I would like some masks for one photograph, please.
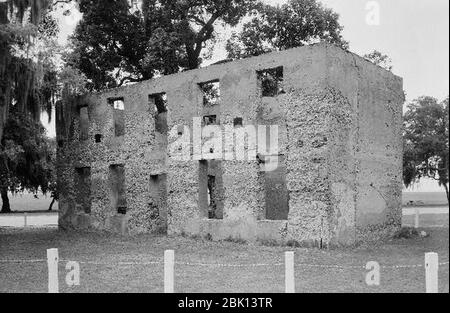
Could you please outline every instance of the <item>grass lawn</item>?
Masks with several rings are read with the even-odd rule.
[[[248,292],[252,293],[265,292],[284,293],[284,265],[272,265],[283,262],[283,252],[292,248],[280,247],[272,247],[224,242],[219,243],[192,239],[145,236],[127,237],[84,233],[78,234],[62,232],[55,229],[0,229],[0,260],[35,259],[45,259],[47,248],[59,248],[60,260],[60,292],[163,292],[163,264],[134,265],[118,264],[120,262],[134,262],[163,261],[163,252],[167,249],[174,249],[176,262],[187,263],[226,264],[270,264],[266,266],[256,266],[224,267],[193,264],[176,264],[175,292]],[[363,267],[370,261],[377,261],[382,266],[423,264],[425,252],[439,252],[440,262],[447,262],[449,258],[449,237],[448,223],[446,228],[426,229],[431,233],[431,237],[423,239],[397,240],[382,244],[374,248],[362,248],[338,250],[295,249],[296,267],[295,271],[297,292],[424,292],[425,284],[424,268],[386,268],[381,270],[381,287],[368,287],[365,282],[366,271]],[[46,262],[21,264],[0,262],[0,292],[46,292],[47,284]],[[101,264],[81,263],[81,285],[76,287],[67,287],[65,283],[65,265],[67,260],[83,262],[87,261]],[[442,265],[439,272],[441,292],[449,292],[449,265]],[[326,268],[305,266],[301,264],[321,265],[360,266],[360,268]]]
[[[33,194],[29,193],[25,193],[21,194],[9,194],[9,199],[12,212],[46,212],[48,209],[52,199],[49,194],[46,196],[41,194],[40,193],[36,199]],[[55,202],[53,206],[53,211],[58,211],[58,202]],[[2,203],[1,199],[0,203]]]
[[[12,210],[18,212],[30,212],[37,211],[42,212],[47,211],[50,204],[51,200],[50,196],[45,196],[41,194],[38,195],[38,199],[34,198],[34,195],[29,193],[22,193],[24,194],[9,195],[10,202]],[[403,204],[406,206],[409,201],[413,201],[423,206],[443,206],[447,207],[448,205],[445,192],[403,192]],[[56,202],[53,207],[54,212],[58,210],[58,202]],[[1,205],[1,199],[0,202]]]
[[[422,227],[448,227],[449,223],[449,214],[420,214],[419,225]],[[415,218],[413,215],[404,215],[403,218],[403,225],[406,226],[414,227],[415,221],[414,222]]]
[[[402,201],[403,205],[408,205],[408,202],[412,201],[420,206],[448,206],[448,201],[445,192],[406,192],[404,191],[402,195]]]
[[[45,196],[39,193],[37,200],[32,193],[23,193],[23,194],[9,195],[10,204],[13,211],[20,212],[32,212],[34,211],[43,212],[47,211],[51,202],[51,199],[49,195]],[[448,206],[445,192],[403,192],[403,204],[406,206],[409,201],[413,201],[423,206]],[[58,210],[58,202],[56,202],[53,207],[54,212]]]

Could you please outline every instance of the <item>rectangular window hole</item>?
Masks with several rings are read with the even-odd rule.
[[[126,192],[125,181],[125,169],[124,165],[119,164],[117,165],[110,165],[109,170],[110,199],[111,205],[113,210],[119,214],[126,214],[127,208]]]
[[[243,125],[243,119],[241,118],[235,118],[234,121],[234,127],[242,127]]]
[[[123,111],[125,109],[124,104],[124,98],[110,98],[109,97],[108,102],[115,110],[119,110]]]
[[[215,80],[213,81],[202,83],[200,83],[199,86],[203,94],[203,105],[206,106],[214,106],[220,103],[220,84],[219,80]]]
[[[223,219],[223,188],[221,163],[213,160],[208,161],[202,160],[199,164],[199,207],[208,219]]]
[[[150,107],[154,109],[155,113],[159,114],[167,112],[167,97],[166,93],[155,93],[157,94],[153,94],[149,95],[149,101]]]
[[[120,206],[122,207],[118,207],[118,214],[123,214],[124,216],[127,212],[127,207],[126,207]]]
[[[102,141],[102,137],[104,137],[100,134],[96,134],[95,137],[95,142],[97,143],[101,143]]]
[[[79,111],[79,127],[80,137],[80,141],[84,141],[89,139],[89,124],[88,107],[81,107]]]
[[[166,93],[158,93],[156,94],[149,95],[149,102],[150,108],[154,111],[155,117],[155,131],[162,134],[168,134],[167,113],[167,97]]]
[[[91,213],[91,167],[83,167],[75,169],[76,175],[75,185],[76,190],[76,196],[77,202],[76,201],[77,211],[82,212],[89,214]]]
[[[150,175],[150,179],[149,192],[150,195],[149,200],[149,204],[150,216],[156,219],[157,218],[163,221],[167,221],[167,175],[164,173],[159,173],[161,174]]]
[[[277,168],[271,171],[263,171],[262,173],[264,181],[264,189],[265,205],[266,209],[265,216],[266,220],[288,220],[289,212],[289,193],[287,187],[287,180],[286,161],[284,155],[278,155]],[[270,160],[266,157],[266,163]]]
[[[218,125],[217,115],[210,115],[208,116],[204,116],[203,119],[203,126],[216,125]]]
[[[125,135],[125,121],[124,102],[123,98],[112,98],[108,99],[109,104],[113,107],[114,131],[116,137],[120,137]]]
[[[216,211],[217,207],[216,198],[217,189],[216,184],[216,177],[211,175],[208,175],[208,195],[207,199],[209,208],[208,215],[210,219],[216,219]]]
[[[257,75],[258,83],[261,93],[263,97],[274,97],[284,93],[283,84],[283,67],[278,67],[259,71],[257,71]]]

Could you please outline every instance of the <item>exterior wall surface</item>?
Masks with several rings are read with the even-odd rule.
[[[60,226],[64,228],[114,231],[124,233],[166,233],[170,235],[200,235],[214,240],[235,239],[284,242],[293,241],[310,246],[348,245],[367,240],[376,240],[398,228],[401,221],[401,114],[403,95],[401,79],[353,54],[327,44],[318,44],[180,73],[66,101],[58,106],[57,119],[58,160],[58,179],[60,186]],[[241,161],[232,156],[244,141],[238,138],[233,145],[233,133],[238,128],[245,130],[252,125],[276,125],[278,130],[278,152],[255,151],[252,145],[245,146],[246,153],[251,156]],[[117,212],[111,192],[110,166],[124,165],[126,212]],[[260,71],[283,67],[282,92],[270,97],[263,96],[258,77]],[[206,149],[199,139],[207,135],[201,128],[204,116],[215,116],[222,130],[223,146]],[[148,96],[162,93],[167,95],[167,134],[157,131],[161,116],[155,118],[154,104]],[[79,208],[87,199],[78,199],[77,174],[82,169],[91,176],[84,181],[90,181],[90,212]],[[201,84],[213,81],[220,83],[220,100],[215,105],[205,105]],[[112,100],[122,99],[124,104],[124,136],[116,137]],[[213,218],[208,210],[208,179],[215,181],[214,200],[218,214]],[[264,175],[265,162],[276,157],[283,161],[278,170],[269,175]],[[276,201],[280,201],[280,212],[289,210],[285,220],[279,220],[266,212],[267,206],[277,210]],[[86,125],[82,107],[87,107],[89,122],[88,136],[79,128]],[[269,195],[279,190],[279,197]]]

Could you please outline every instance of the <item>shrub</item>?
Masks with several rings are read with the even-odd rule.
[[[301,247],[300,243],[298,241],[294,240],[289,240],[286,244],[288,247],[299,248]]]
[[[275,240],[271,239],[263,239],[259,240],[259,243],[264,246],[274,247],[276,246],[280,246],[280,243]]]
[[[230,236],[230,237],[227,238],[223,241],[228,242],[230,242],[238,244],[245,244],[247,243],[244,239],[240,238],[235,238]]]
[[[420,236],[420,234],[418,230],[412,227],[404,227],[400,229],[394,236],[395,239],[411,239],[416,238]]]

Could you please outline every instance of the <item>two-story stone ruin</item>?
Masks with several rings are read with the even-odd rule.
[[[402,108],[404,100],[402,79],[356,55],[327,44],[318,44],[231,62],[222,63],[103,92],[65,100],[57,109],[58,175],[60,191],[60,227],[68,229],[103,230],[124,233],[166,233],[170,235],[199,235],[215,240],[232,238],[250,241],[294,241],[308,245],[346,245],[369,239],[376,239],[397,229],[401,223],[402,163]],[[216,137],[222,144],[205,146],[205,137],[211,136],[211,126],[224,130]],[[258,149],[262,141],[272,146],[275,138],[279,149]],[[276,166],[268,170],[271,161],[276,160]],[[244,157],[238,158],[238,146]]]

